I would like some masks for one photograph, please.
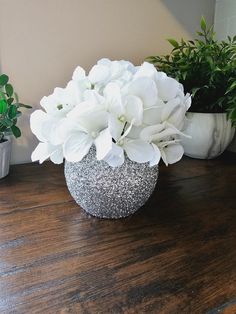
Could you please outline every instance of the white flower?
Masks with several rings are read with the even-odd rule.
[[[80,88],[78,84],[77,85],[74,81],[70,81],[67,85],[66,88],[55,88],[53,94],[49,95],[50,96],[45,96],[41,99],[40,104],[47,113],[56,116],[65,116],[67,112],[69,112],[74,107],[82,101],[83,97],[84,88]]]
[[[125,152],[130,160],[140,163],[151,162],[153,161],[155,157],[155,153],[154,149],[152,145],[142,140],[138,139],[135,140],[127,138],[126,138],[119,140],[117,144],[113,143],[111,148],[108,152],[103,159],[111,166],[114,167],[120,166],[124,161],[124,152]],[[157,164],[160,161],[158,160]]]
[[[160,73],[156,78],[156,85],[159,93],[159,97],[164,101],[168,101],[173,99],[177,96],[180,86],[180,84],[174,79],[165,75],[164,73]]]
[[[81,161],[88,152],[95,141],[99,136],[101,131],[108,127],[108,115],[102,106],[97,105],[95,101],[88,100],[83,102],[76,107],[67,115],[67,119],[69,119],[72,126],[67,134],[66,140],[63,145],[63,149],[64,155],[67,160],[72,162],[76,162]]]
[[[179,142],[180,142],[179,135],[187,136],[168,122],[163,122],[165,123],[149,126],[145,128],[140,132],[140,138],[148,142],[155,144],[155,148],[159,148],[161,156],[163,160],[166,165],[176,162],[182,158],[183,153],[183,149]]]
[[[60,145],[56,146],[49,143],[39,143],[35,150],[33,152],[31,157],[32,159],[32,161],[38,161],[41,163],[50,158],[51,161],[56,164],[59,164],[63,162],[63,153],[62,148]]]
[[[40,163],[49,158],[55,163],[62,163],[64,158],[71,162],[80,162],[89,151],[93,144],[96,149],[96,160],[103,160],[113,167],[121,166],[126,158],[139,163],[149,162],[150,166],[158,165],[161,157],[166,165],[176,162],[183,156],[183,150],[180,139],[181,131],[184,124],[185,114],[191,103],[190,95],[184,95],[183,86],[162,72],[158,72],[153,65],[145,62],[140,66],[136,67],[129,62],[123,60],[117,61],[112,61],[108,59],[100,59],[87,76],[83,68],[77,67],[72,75],[72,79],[65,88],[55,88],[53,93],[47,97],[43,97],[40,103],[44,110],[37,110],[31,115],[30,124],[32,131],[37,137],[40,142],[32,154],[32,161],[39,160]]]
[[[120,166],[124,161],[124,151],[130,160],[140,163],[152,162],[154,166],[153,160],[154,162],[156,152],[151,144],[141,139],[131,139],[127,137],[133,125],[130,125],[115,143],[112,140],[112,136],[110,132],[109,128],[102,132],[97,140],[95,140],[95,143],[97,151],[97,160],[105,160],[110,166],[115,167]],[[97,142],[99,138],[99,143]]]
[[[96,65],[93,66],[89,73],[88,78],[90,80],[91,84],[95,85],[95,89],[103,91],[101,90],[110,82],[115,82],[119,85],[122,86],[131,80],[133,76],[133,72],[135,71],[135,67],[129,62],[123,60],[117,61],[112,61],[106,58],[102,58],[104,59],[99,60]]]
[[[56,138],[61,125],[58,118],[53,117],[40,110],[36,110],[31,116],[30,121],[31,130],[37,137],[41,142],[37,146],[32,155],[32,161],[40,160],[38,161],[41,163],[49,158],[55,163],[62,163],[63,159],[62,150],[60,144],[60,140],[57,142]],[[52,138],[56,141],[52,144]]]
[[[154,81],[157,75],[157,71],[153,64],[147,63],[149,62],[144,62],[142,65],[137,67],[137,70],[135,74],[134,75],[134,79],[141,77],[147,77],[153,79]]]
[[[110,83],[104,88],[104,93],[105,101],[109,115],[108,125],[112,136],[114,140],[118,140],[124,130],[125,125],[127,124],[137,125],[137,126],[142,124],[143,116],[143,105],[142,100],[138,97],[134,95],[122,95],[120,86],[116,83]]]

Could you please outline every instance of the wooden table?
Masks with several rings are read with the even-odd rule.
[[[222,157],[216,160],[206,161],[185,158],[180,162],[167,168],[162,165],[160,171],[160,177],[154,194],[145,207],[132,217],[116,221],[101,220],[87,216],[74,202],[67,191],[63,174],[63,167],[47,163],[42,165],[32,164],[12,166],[10,176],[0,181],[0,313],[86,313],[156,313],[197,314],[236,313],[236,157],[231,155]]]

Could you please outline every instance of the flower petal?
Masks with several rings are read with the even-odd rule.
[[[72,80],[79,82],[80,81],[84,79],[85,79],[86,75],[85,71],[82,67],[78,66],[74,71],[72,76]]]
[[[108,67],[104,65],[100,65],[96,64],[98,65],[93,66],[89,73],[88,77],[91,83],[94,84],[99,83],[103,83],[108,79],[110,75],[110,71]]]
[[[44,111],[40,110],[37,110],[33,112],[30,117],[30,126],[31,130],[33,133],[40,141],[44,142],[48,141],[47,140],[43,131],[43,127],[42,127],[44,122],[47,121],[48,117],[48,116]]]
[[[150,63],[146,62],[145,62],[140,66],[138,67],[137,71],[134,76],[134,80],[135,79],[139,77],[148,77],[154,79],[155,77],[155,75],[157,71],[154,65]]]
[[[185,119],[186,108],[183,102],[182,104],[181,101],[178,97],[169,101],[168,101],[164,107],[162,114],[162,121],[167,121],[177,128],[177,129],[181,130],[183,127]]]
[[[113,82],[111,82],[104,88],[104,92],[103,93],[106,100],[108,111],[117,116],[118,117],[124,114],[124,108],[121,99],[121,91],[119,85]]]
[[[106,130],[101,131],[97,138],[95,139],[94,143],[96,147],[96,156],[98,160],[101,160],[105,158],[108,154],[112,148],[112,137],[110,133],[109,128],[105,129]]]
[[[78,162],[82,160],[84,156],[88,153],[91,146],[92,146],[93,142],[92,138],[89,135],[82,132],[75,132],[74,134],[69,137],[66,141],[63,146],[64,155],[66,159],[67,160],[71,162]]]
[[[55,96],[52,94],[53,95],[45,96],[40,100],[40,104],[43,109],[48,113],[54,113],[56,106],[57,108],[58,102]]]
[[[62,147],[59,147],[58,149],[53,152],[50,156],[50,160],[55,164],[61,164],[63,161],[63,152]]]
[[[35,149],[32,153],[31,158],[33,162],[38,161],[41,163],[48,159],[53,152],[58,148],[48,143],[39,143]]]
[[[140,134],[143,129],[143,126],[132,126],[131,131],[130,129],[129,135],[128,133],[130,139],[138,139],[140,138]]]
[[[123,148],[119,146],[114,143],[112,143],[112,148],[108,155],[104,158],[104,162],[105,161],[112,167],[116,167],[121,166],[124,162],[124,152]]]
[[[138,126],[142,124],[143,116],[143,105],[141,99],[138,97],[133,95],[129,95],[125,97],[125,116],[128,122],[131,123],[132,119],[134,125]]]
[[[161,119],[163,109],[165,105],[164,104],[161,100],[158,104],[158,106],[156,106],[149,108],[144,109],[143,118],[143,120],[144,124],[151,125],[153,125],[161,123],[162,120]]]
[[[146,127],[140,132],[140,138],[145,141],[150,142],[153,140],[153,137],[161,132],[165,129],[165,126],[162,124],[156,124],[158,125],[154,125]]]
[[[161,156],[161,154],[159,148],[157,147],[158,146],[152,143],[152,146],[154,150],[154,155],[152,161],[151,159],[149,163],[150,167],[157,165],[159,163]]]
[[[146,108],[154,106],[157,101],[157,95],[158,93],[157,88],[155,82],[151,79],[147,77],[142,77],[138,78],[132,82],[131,83],[129,87],[128,92],[130,95],[134,95],[140,98],[143,102],[144,108]]]
[[[117,117],[111,114],[109,114],[108,123],[108,127],[112,136],[112,138],[116,141],[118,141],[121,136],[122,133],[124,129],[125,123],[120,121]]]
[[[154,156],[154,151],[152,145],[151,145],[144,141],[140,140],[126,140],[123,146],[126,153],[130,160],[140,163],[144,163],[152,160]]]
[[[183,147],[179,144],[175,143],[177,144],[173,144],[169,145],[161,150],[162,158],[166,165],[175,163],[179,161],[182,157],[184,153],[184,151]]]
[[[163,101],[167,101],[176,97],[177,94],[179,89],[179,83],[174,79],[169,77],[165,77],[167,78],[161,79],[156,81],[158,91],[158,95]]]

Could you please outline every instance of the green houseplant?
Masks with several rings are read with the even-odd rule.
[[[188,155],[188,148],[191,146],[190,156],[202,158],[213,158],[220,154],[226,147],[232,139],[234,129],[231,125],[236,126],[236,36],[223,41],[217,41],[212,27],[207,27],[204,17],[202,17],[200,25],[202,30],[197,31],[198,38],[193,40],[185,40],[183,39],[179,42],[174,39],[167,39],[173,48],[170,54],[163,56],[151,56],[146,59],[155,65],[160,70],[165,72],[176,79],[183,84],[185,91],[192,94],[192,98],[191,113],[186,114],[190,120],[194,120],[199,129],[197,131],[189,120],[187,128],[192,134],[192,140],[185,140],[185,151]],[[196,142],[201,136],[208,140],[209,145],[214,149],[210,152],[208,147],[199,142],[199,144],[204,150],[201,156],[194,156],[193,150],[201,150]],[[208,130],[203,127],[203,124],[211,125]],[[217,131],[220,138],[215,138]],[[223,129],[229,133],[227,137]],[[218,130],[214,133],[213,129]],[[196,131],[196,137],[194,133]]]
[[[12,135],[17,138],[21,136],[21,132],[17,124],[18,119],[21,115],[21,108],[30,108],[32,107],[19,102],[18,97],[14,90],[13,86],[9,82],[9,77],[5,74],[0,75],[0,76],[0,178],[5,177],[9,171],[9,167],[11,148],[10,136]]]

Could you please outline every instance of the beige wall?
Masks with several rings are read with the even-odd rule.
[[[1,69],[9,75],[22,101],[31,104],[36,108],[42,96],[49,94],[55,86],[64,86],[71,76],[73,69],[79,64],[87,69],[101,57],[108,57],[114,59],[126,59],[136,63],[142,62],[147,55],[169,52],[170,47],[164,39],[170,37],[190,37],[195,29],[202,14],[212,23],[214,11],[214,0],[119,0],[0,0],[0,55]],[[28,162],[32,151],[37,142],[30,132],[28,122],[28,114],[19,121],[23,132],[21,140],[14,141],[12,159],[12,163]]]
[[[221,39],[226,39],[227,35],[232,36],[236,35],[236,0],[216,0],[215,12],[214,27],[218,39],[223,40]]]
[[[227,38],[228,34],[230,36],[235,36],[236,34],[236,0],[216,0],[215,12],[214,27],[217,37],[219,40],[223,40]],[[231,144],[228,148],[228,150],[235,152],[236,152],[236,133]]]

